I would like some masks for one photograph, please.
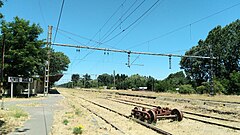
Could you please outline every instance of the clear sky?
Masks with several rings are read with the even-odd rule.
[[[109,48],[158,53],[168,53],[184,55],[185,51],[196,45],[200,39],[205,39],[209,31],[218,25],[224,26],[240,18],[240,0],[161,0],[148,12],[144,14],[157,0],[69,0],[65,0],[65,2],[59,27],[62,31],[58,31],[55,41],[55,43],[60,43],[80,45],[97,46],[104,48]],[[179,62],[181,58],[172,58],[172,68],[169,69],[168,57],[147,56],[130,55],[131,63],[134,61],[133,65],[129,68],[124,64],[128,62],[127,54],[114,53],[110,52],[105,54],[101,51],[94,51],[81,49],[80,52],[73,48],[59,47],[53,46],[54,50],[64,52],[71,60],[68,71],[64,72],[64,77],[58,83],[58,84],[72,80],[70,75],[77,73],[81,75],[86,73],[91,74],[94,80],[98,74],[108,73],[112,74],[114,69],[118,74],[125,74],[129,75],[136,74],[155,77],[157,79],[165,79],[169,74],[174,73],[180,70]],[[6,21],[12,21],[15,16],[28,20],[32,23],[37,23],[43,28],[44,32],[39,39],[46,39],[47,33],[48,25],[54,26],[53,33],[53,39],[55,34],[56,28],[61,6],[62,0],[7,0],[4,5],[0,10],[4,15]],[[106,44],[98,44],[82,38],[80,36],[102,42],[106,42]],[[123,30],[126,30],[114,39],[107,41]],[[107,33],[111,27],[116,30],[109,34]],[[107,21],[113,14],[113,16],[107,23]],[[144,16],[137,20],[142,14]],[[175,31],[177,29],[182,27],[182,29]],[[159,37],[153,41],[154,37]],[[87,55],[90,51],[92,53]]]

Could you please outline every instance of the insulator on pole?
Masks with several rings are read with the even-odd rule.
[[[169,69],[171,69],[171,59],[172,59],[170,54],[169,59]]]
[[[128,52],[128,63],[127,65],[130,69],[130,52]]]

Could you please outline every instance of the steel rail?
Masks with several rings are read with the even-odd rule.
[[[235,127],[231,126],[218,123],[207,121],[194,118],[186,116],[184,116],[185,118],[201,122],[205,123],[219,126],[232,129],[236,130],[240,130],[240,128],[239,127]],[[193,114],[191,115],[201,116],[203,117],[216,119],[221,120],[233,122],[238,122],[240,121],[230,120],[226,119],[217,117],[211,116],[201,114],[191,113],[193,112],[181,111],[184,113]],[[122,101],[136,103],[134,104],[127,103],[128,105],[133,105],[133,106],[137,104],[145,105],[146,106],[157,107],[157,106],[149,104],[141,103],[133,101],[123,100],[121,99]],[[118,103],[121,103],[126,104],[126,103],[120,102]],[[115,100],[110,100],[113,101]],[[117,102],[119,101],[114,101]]]
[[[124,134],[127,134],[124,132],[120,129],[114,125],[104,118],[96,113],[96,112],[93,111],[87,107],[81,104],[79,105],[86,109],[90,112],[92,113],[104,121],[115,129],[119,131]]]
[[[215,119],[220,120],[232,122],[240,122],[240,121],[228,119],[218,117],[206,115],[197,113],[195,113],[187,111],[181,111],[184,113],[193,115],[200,116],[202,117]],[[116,100],[121,100],[127,102],[129,102],[137,104],[141,104],[146,106],[157,107],[156,105],[146,104],[148,103],[142,103],[134,101],[131,101],[122,99],[118,99]]]
[[[131,119],[138,123],[139,124],[140,124],[148,128],[153,130],[154,131],[158,133],[160,133],[164,135],[172,135],[172,134],[156,127],[151,125],[151,124],[146,123],[138,120],[129,116],[125,115],[114,110],[99,104],[86,99],[82,97],[78,97],[88,102],[100,107],[115,113],[126,118]]]

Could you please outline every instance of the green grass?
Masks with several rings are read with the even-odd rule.
[[[28,117],[28,113],[23,110],[23,109],[15,107],[11,107],[10,110],[11,111],[10,116],[11,116],[15,118],[17,118]]]

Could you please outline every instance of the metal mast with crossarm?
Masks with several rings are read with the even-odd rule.
[[[45,69],[44,80],[44,96],[46,96],[48,94],[49,90],[49,76],[50,72],[49,74],[50,70],[49,72],[50,62],[50,53],[51,49],[50,51],[51,46],[52,32],[52,26],[48,26],[48,32],[47,41],[46,48],[48,49],[47,56],[48,54],[47,58],[48,57],[45,65]]]

